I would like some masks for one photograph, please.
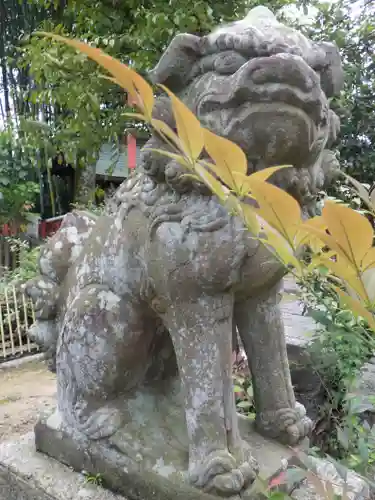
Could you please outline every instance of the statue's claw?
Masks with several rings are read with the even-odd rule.
[[[307,417],[305,408],[300,403],[296,403],[295,409],[289,408],[281,409],[271,414],[272,413],[267,414],[261,413],[257,415],[256,422],[257,428],[260,432],[268,437],[276,439],[283,444],[292,446],[297,444],[307,436],[309,435],[312,429],[312,421]]]
[[[197,465],[190,473],[190,480],[193,485],[201,489],[207,493],[214,494],[231,499],[234,498],[247,488],[255,479],[258,471],[257,465],[252,457],[247,461],[238,464],[234,456],[227,451],[222,450],[211,452],[207,457],[204,462]]]
[[[113,405],[108,404],[96,410],[88,416],[84,417],[84,410],[82,409],[76,408],[76,420],[77,418],[76,428],[90,439],[93,440],[97,440],[109,437],[115,433],[122,425],[123,421],[123,413],[120,409]]]

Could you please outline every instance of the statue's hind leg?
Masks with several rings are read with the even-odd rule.
[[[129,297],[120,298],[103,285],[91,285],[81,290],[70,306],[63,319],[57,355],[58,402],[60,411],[65,422],[73,428],[85,434],[91,439],[98,439],[112,435],[122,424],[124,398],[119,397],[124,393],[130,391],[142,381],[149,365],[151,344],[153,336],[152,323],[147,317],[147,311]]]
[[[304,407],[296,402],[292,385],[288,361],[282,317],[279,305],[279,296],[278,289],[276,288],[262,295],[235,305],[235,318],[244,347],[246,351],[252,376],[256,414],[256,425],[260,432],[285,444],[294,445],[310,433],[312,424],[305,411]]]

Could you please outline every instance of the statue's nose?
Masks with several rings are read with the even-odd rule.
[[[319,77],[309,65],[304,61],[302,57],[296,55],[280,53],[269,57],[263,57],[254,59],[243,65],[237,73],[235,79],[239,87],[256,86],[263,86],[267,85],[274,86],[289,86],[306,93],[310,93],[316,88],[320,88]]]

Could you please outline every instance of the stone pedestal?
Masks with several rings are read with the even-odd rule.
[[[85,477],[43,454],[37,452],[35,448],[35,436],[33,431],[14,441],[0,443],[0,500],[126,500],[123,496],[117,495],[96,485],[88,484]]]
[[[79,471],[85,470],[95,477],[98,473],[108,488],[125,496],[130,500],[174,500],[178,499],[191,500],[208,500],[218,498],[201,492],[190,486],[186,478],[186,472],[188,465],[187,440],[186,431],[172,412],[169,419],[174,419],[174,425],[170,426],[167,416],[164,428],[157,416],[152,414],[146,423],[133,422],[108,441],[84,441],[81,436],[73,436],[65,429],[57,412],[49,416],[42,417],[35,428],[35,441],[37,450]],[[272,441],[265,439],[253,430],[250,421],[241,419],[241,432],[251,447],[261,467],[261,477],[266,478],[273,474],[281,467],[283,459],[288,459],[291,455],[288,449]],[[249,490],[248,499],[252,496]]]

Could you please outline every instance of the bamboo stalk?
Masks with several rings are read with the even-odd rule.
[[[22,293],[22,300],[24,315],[24,322],[26,331],[27,345],[27,349],[29,353],[31,351],[30,340],[28,332],[29,328],[28,319],[28,312],[26,298],[24,293]]]
[[[14,344],[13,331],[12,327],[10,309],[9,304],[9,300],[7,288],[5,288],[4,291],[5,299],[6,303],[7,315],[9,331],[11,346],[12,355],[15,355],[15,348]]]
[[[13,286],[13,295],[15,311],[16,327],[17,332],[19,341],[20,351],[22,355],[24,351],[22,338],[22,334],[20,322],[18,306],[18,305],[15,286]]]
[[[36,320],[35,316],[35,313],[32,301],[31,300],[30,298],[29,305],[30,303],[32,318],[34,324]],[[39,351],[40,349],[38,343],[37,346],[37,350]]]
[[[0,327],[1,339],[3,355],[4,359],[6,358],[5,336],[3,319],[2,306],[2,305],[0,302]]]

